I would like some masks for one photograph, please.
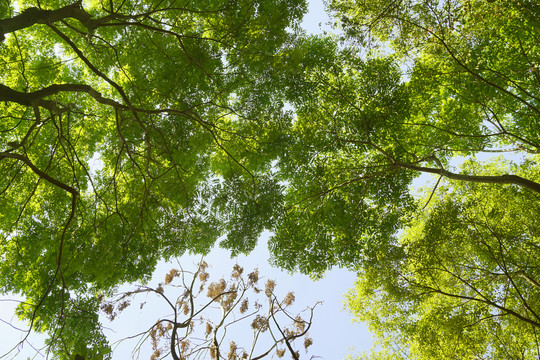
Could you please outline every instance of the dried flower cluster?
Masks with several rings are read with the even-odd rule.
[[[235,342],[233,341],[230,342],[230,347],[229,352],[227,358],[227,360],[236,360],[237,358],[237,346]]]
[[[204,283],[208,280],[209,276],[209,273],[204,271],[201,271],[199,274],[199,280]]]
[[[117,306],[117,310],[120,312],[127,308],[130,304],[130,301],[128,300],[126,300],[122,302]]]
[[[153,360],[160,358],[163,350],[159,345],[161,339],[165,337],[172,328],[172,323],[168,322],[166,327],[163,325],[163,321],[158,320],[152,328],[149,333],[151,340],[152,345],[153,353],[150,359]]]
[[[114,305],[110,302],[103,302],[100,307],[101,311],[103,311],[107,316],[110,321],[113,321],[115,318],[117,314],[116,313],[114,310]]]
[[[249,302],[248,298],[244,298],[242,301],[240,308],[240,313],[243,314],[247,311],[249,306]]]
[[[233,268],[233,271],[231,275],[234,279],[239,280],[243,272],[243,268],[241,267],[237,264],[235,264]]]
[[[219,282],[213,282],[208,285],[207,292],[207,297],[214,299],[222,295],[225,291],[227,285],[225,280],[221,278]]]
[[[255,269],[254,271],[248,274],[248,285],[253,285],[257,284],[257,283],[259,279],[259,274],[258,269]]]
[[[187,353],[190,347],[190,342],[187,340],[183,340],[180,345],[181,352],[183,353]]]
[[[305,327],[306,323],[300,316],[297,316],[295,319],[295,323],[296,329],[298,333],[301,333],[305,331]]]
[[[270,298],[273,294],[275,286],[275,281],[270,279],[266,281],[265,288],[265,295]]]
[[[205,336],[208,337],[211,333],[213,329],[213,326],[208,322],[206,322]]]
[[[159,349],[155,349],[151,357],[150,356],[150,360],[154,360],[158,359],[161,355],[161,351]]]
[[[235,301],[238,296],[238,293],[235,284],[232,284],[226,295],[225,295],[220,298],[220,302],[222,306],[225,310],[230,310],[232,307]]]
[[[118,305],[117,305],[115,310],[115,306],[113,302],[103,301],[102,302],[100,306],[100,310],[106,315],[109,320],[109,321],[113,321],[118,315],[120,312],[127,308],[131,304],[129,300],[127,299],[121,298]]]
[[[268,319],[260,315],[256,315],[252,322],[251,327],[255,330],[257,330],[261,332],[264,332],[268,329],[269,323],[268,324]]]
[[[288,292],[283,301],[283,304],[286,306],[290,306],[295,301],[295,297],[293,292]]]
[[[199,268],[201,272],[203,272],[207,269],[208,265],[204,260],[199,263]]]
[[[167,285],[171,283],[174,279],[174,278],[179,276],[180,274],[180,272],[176,269],[172,268],[166,276],[165,279],[165,284]]]

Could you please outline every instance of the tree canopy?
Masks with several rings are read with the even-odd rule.
[[[538,336],[540,331],[539,264],[539,204],[537,194],[514,187],[494,187],[484,184],[454,182],[440,187],[425,209],[419,212],[392,249],[362,269],[355,287],[348,294],[347,305],[359,320],[366,321],[381,343],[389,358],[418,359],[449,358],[474,359],[534,359],[538,357]],[[499,159],[493,161],[481,168],[472,161],[463,165],[464,171],[475,172],[488,171],[495,174],[511,170],[538,180],[538,164],[529,162],[522,164],[519,169]]]
[[[1,291],[21,294],[25,299],[17,313],[37,330],[51,333],[50,346],[61,352],[64,336],[77,336],[95,347],[106,347],[97,318],[99,292],[109,293],[119,283],[147,279],[158,261],[187,252],[206,253],[222,235],[221,245],[235,254],[252,250],[262,229],[274,231],[269,243],[274,265],[316,276],[337,265],[359,272],[358,286],[349,295],[349,308],[384,337],[388,356],[418,357],[533,356],[539,319],[537,260],[540,256],[537,234],[538,220],[540,129],[540,7],[535,1],[433,0],[331,0],[328,5],[337,33],[308,37],[297,27],[307,5],[301,0],[211,0],[207,1],[157,0],[96,1],[24,0],[0,6],[0,59],[5,69],[1,76],[0,181]],[[435,183],[420,196],[411,187],[420,173],[436,175]],[[485,162],[488,153],[504,154],[507,158]],[[434,339],[457,345],[452,349],[438,347]]]
[[[97,346],[103,345],[96,313],[99,305],[95,293],[112,289],[119,283],[148,278],[159,259],[175,257],[187,251],[205,254],[221,234],[229,235],[223,243],[234,252],[251,250],[272,215],[259,209],[275,197],[280,186],[265,173],[270,167],[273,143],[279,142],[280,130],[290,122],[276,90],[281,80],[270,71],[294,37],[295,28],[306,8],[304,1],[101,1],[3,1],[0,10],[0,59],[3,71],[0,77],[0,147],[1,250],[0,291],[21,294],[25,299],[17,314],[30,322],[30,329],[50,332],[52,349],[62,344],[62,334],[72,335]],[[259,143],[269,144],[263,150]]]
[[[413,179],[422,173],[433,174],[448,180],[485,183],[497,187],[507,183],[539,194],[540,186],[534,179],[509,173],[492,174],[488,171],[469,173],[452,169],[452,160],[488,153],[501,153],[534,158],[539,151],[540,126],[539,17],[532,2],[488,2],[450,1],[440,4],[436,1],[334,1],[329,4],[342,27],[344,46],[340,49],[321,51],[324,45],[310,46],[313,51],[334,55],[323,57],[315,63],[306,62],[303,80],[290,83],[296,92],[291,97],[297,107],[297,117],[291,131],[292,141],[280,158],[281,179],[288,183],[285,198],[287,214],[280,218],[272,245],[279,265],[309,272],[321,272],[334,265],[355,267],[364,259],[376,257],[378,252],[384,253],[420,205],[413,197],[410,188]]]
[[[396,97],[406,103],[397,113],[378,118],[372,133],[365,100],[359,104],[354,96],[358,91],[335,87],[356,109],[358,122],[367,124],[360,136],[339,129],[343,143],[360,144],[375,156],[361,163],[376,169],[348,179],[355,182],[381,179],[380,173],[396,172],[387,183],[380,182],[376,188],[399,190],[386,204],[384,219],[394,215],[398,227],[377,237],[377,243],[358,256],[359,277],[355,288],[349,293],[347,305],[359,320],[367,321],[382,345],[369,358],[439,359],[508,358],[532,359],[538,357],[539,306],[538,299],[538,260],[540,253],[538,235],[539,101],[540,21],[538,3],[526,1],[491,2],[483,1],[374,1],[358,2],[332,1],[331,6],[343,28],[345,38],[370,54],[382,55],[403,73],[388,89],[406,95]],[[404,198],[411,195],[410,181],[402,171],[437,175],[430,188],[424,188],[424,196],[414,198],[411,208]],[[381,195],[364,188],[364,202],[379,210],[384,209],[375,202]],[[377,117],[396,107],[386,95],[387,105],[378,105]],[[375,101],[386,93],[378,88],[366,101]],[[490,153],[505,155],[494,160],[485,160]],[[378,72],[377,79],[386,78],[391,71]],[[336,110],[328,119],[341,120]]]

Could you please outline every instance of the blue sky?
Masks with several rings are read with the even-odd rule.
[[[290,274],[271,267],[268,262],[269,256],[266,246],[269,232],[260,237],[259,245],[251,254],[231,259],[226,251],[216,248],[204,259],[210,266],[209,272],[215,281],[222,277],[228,278],[234,264],[238,262],[248,273],[257,267],[262,278],[261,287],[267,279],[275,279],[277,297],[283,297],[289,290],[295,293],[295,309],[299,311],[313,305],[319,300],[323,303],[316,307],[312,328],[309,334],[315,343],[310,347],[309,355],[316,355],[320,359],[332,360],[343,359],[347,355],[369,350],[372,343],[370,333],[365,325],[352,322],[352,318],[343,308],[343,296],[353,285],[355,274],[342,269],[333,269],[322,280],[313,281],[307,276],[299,274]],[[108,331],[107,335],[114,341],[118,340],[145,330],[160,317],[171,314],[164,301],[151,297],[138,299],[148,301],[143,310],[139,310],[138,302],[133,302],[133,306],[109,325],[115,331]],[[178,264],[174,261],[160,264],[148,286],[157,287],[171,268],[178,268]],[[134,340],[121,343],[115,350],[116,359],[131,358],[131,352],[138,341]],[[183,256],[178,260],[184,269],[193,271],[201,256]],[[228,339],[246,343],[244,337],[251,337],[251,328],[244,332],[237,326],[237,332]],[[149,349],[142,350],[140,359],[148,358]],[[124,291],[134,288],[127,286]],[[301,355],[305,354],[301,348]]]

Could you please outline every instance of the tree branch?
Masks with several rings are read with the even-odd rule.
[[[38,167],[34,165],[28,157],[18,154],[14,153],[0,152],[0,160],[6,158],[10,158],[18,160],[23,162],[36,174],[41,178],[54,185],[70,193],[75,197],[79,196],[79,192],[74,188],[54,178],[38,168]]]
[[[81,7],[81,1],[76,2],[56,10],[45,10],[34,7],[28,8],[18,15],[10,18],[0,20],[0,42],[5,41],[5,34],[14,32],[26,28],[28,28],[36,24],[42,24],[53,23],[60,20],[68,18],[73,18],[78,20],[89,29],[94,29],[97,25],[97,21],[91,19],[91,16]]]
[[[27,106],[40,106],[56,112],[60,110],[56,101],[48,100],[44,100],[45,97],[55,95],[62,92],[79,92],[86,93],[95,99],[99,103],[117,108],[126,109],[130,108],[114,100],[103,97],[101,94],[90,86],[85,84],[54,84],[36,91],[27,93],[14,90],[0,83],[0,101],[5,101],[12,102]]]
[[[507,174],[495,176],[484,176],[461,174],[453,173],[444,169],[431,168],[418,166],[410,164],[398,162],[394,164],[399,167],[416,171],[435,174],[451,179],[462,181],[482,183],[505,184],[515,185],[526,188],[540,194],[540,184],[530,180],[520,177],[521,176]]]

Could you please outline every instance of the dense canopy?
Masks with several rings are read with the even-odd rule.
[[[22,1],[2,3],[0,10],[0,60],[3,70],[0,76],[0,158],[1,244],[0,289],[4,292],[20,293],[26,300],[17,311],[39,331],[49,330],[52,348],[67,352],[74,341],[102,344],[96,312],[99,305],[96,293],[109,290],[120,283],[148,277],[159,259],[179,256],[187,250],[201,254],[209,250],[221,234],[229,234],[225,244],[235,252],[253,249],[258,235],[267,225],[258,210],[280,187],[262,172],[270,168],[271,148],[260,149],[259,143],[277,143],[276,132],[289,122],[276,91],[280,81],[270,70],[294,36],[294,31],[307,5],[302,1],[96,1]],[[63,334],[72,334],[73,339],[64,339]]]
[[[538,261],[540,236],[539,197],[531,192],[508,186],[494,188],[483,184],[454,182],[451,186],[441,186],[424,210],[420,211],[393,248],[363,269],[355,287],[348,294],[347,305],[359,320],[367,321],[372,331],[379,337],[388,358],[409,359],[457,358],[464,359],[534,359],[538,357],[538,334],[540,330],[540,290]],[[539,176],[537,163],[526,162],[519,169],[498,159],[481,168],[472,162],[464,164],[465,171],[486,171],[501,173],[510,169],[535,178]]]
[[[418,205],[411,196],[410,187],[413,179],[422,173],[433,174],[448,180],[494,184],[509,184],[540,194],[540,185],[535,178],[514,173],[466,172],[453,169],[452,160],[492,153],[527,156],[532,160],[540,150],[540,47],[540,18],[532,2],[499,2],[490,5],[485,1],[445,1],[444,6],[436,1],[334,1],[329,4],[342,27],[345,47],[334,56],[320,59],[306,71],[304,88],[296,82],[290,85],[297,91],[292,99],[297,107],[297,117],[291,135],[294,140],[281,158],[282,177],[291,185],[287,188],[287,216],[280,219],[273,246],[280,265],[309,272],[319,272],[337,264],[353,268],[362,261],[383,252],[414,213]]]
[[[37,331],[49,331],[51,348],[58,357],[69,357],[76,346],[107,347],[97,316],[101,297],[120,283],[149,278],[157,262],[189,252],[206,253],[217,241],[234,254],[252,251],[263,229],[274,231],[269,243],[273,264],[317,277],[336,265],[358,272],[359,281],[348,297],[348,306],[384,339],[379,357],[468,358],[535,357],[536,332],[540,329],[538,224],[540,128],[540,6],[534,1],[436,0],[332,0],[327,5],[337,33],[308,37],[297,26],[307,8],[301,0],[145,0],[103,1],[21,0],[0,5],[0,60],[4,70],[0,76],[0,204],[0,292],[20,294],[25,300],[17,311]],[[436,176],[420,195],[411,186],[420,173]],[[434,339],[456,347],[442,349]],[[486,160],[493,153],[504,157]]]
[[[538,357],[538,337],[540,313],[538,274],[540,253],[538,226],[540,127],[540,9],[534,1],[401,1],[371,1],[361,2],[332,1],[331,6],[340,20],[347,39],[372,52],[389,51],[391,60],[397,61],[404,76],[399,84],[409,96],[409,105],[395,120],[387,116],[374,141],[367,134],[362,141],[378,154],[385,169],[398,168],[438,175],[421,197],[416,197],[412,213],[401,211],[402,228],[361,260],[356,287],[349,292],[347,305],[357,318],[367,322],[380,341],[380,347],[369,358],[408,359],[534,359]],[[399,205],[404,194],[411,193],[406,189],[390,203]]]

